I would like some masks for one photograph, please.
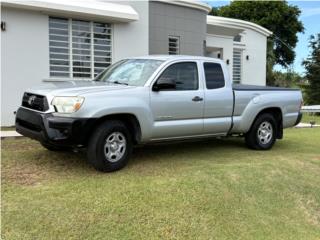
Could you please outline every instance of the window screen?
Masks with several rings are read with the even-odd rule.
[[[76,77],[83,78],[90,78],[92,75],[92,69],[91,62],[92,58],[91,53],[91,31],[90,22],[76,20],[72,20],[72,69],[73,77],[78,78]]]
[[[205,73],[206,85],[207,89],[214,89],[221,88],[225,86],[225,83],[223,71],[220,64],[216,63],[204,63],[204,69]]]
[[[49,18],[49,41],[50,63],[50,76],[57,77],[70,77],[70,69],[69,40],[69,25],[67,19],[57,18]]]
[[[198,88],[198,73],[197,64],[194,62],[185,62],[181,63],[177,63],[170,66],[163,72],[160,78],[169,78],[174,80],[176,84],[176,90],[197,90]]]
[[[112,61],[111,56],[111,40],[112,38],[111,25],[107,23],[102,23],[72,19],[50,17],[49,20],[50,72],[51,77],[84,78],[90,79],[94,77],[111,64]]]
[[[110,24],[93,22],[93,41],[94,47],[93,45],[94,54],[93,52],[94,60],[94,73],[95,77],[98,74],[112,63],[112,47],[111,43],[112,35],[111,26]]]
[[[168,51],[169,55],[178,55],[180,52],[180,38],[176,36],[169,36],[169,42]]]
[[[233,83],[241,83],[241,79],[242,65],[242,50],[238,49],[234,49],[233,52]]]

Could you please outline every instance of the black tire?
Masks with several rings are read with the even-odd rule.
[[[71,149],[71,148],[64,147],[62,146],[56,146],[43,142],[41,142],[41,145],[45,148],[50,151],[67,151]]]
[[[265,113],[258,116],[252,125],[250,130],[246,133],[245,137],[245,141],[247,146],[252,149],[261,150],[267,150],[271,149],[275,142],[276,141],[277,127],[276,121],[273,115],[268,113]],[[269,138],[268,133],[272,133]],[[264,132],[262,131],[266,131],[266,133]]]
[[[87,151],[87,158],[89,162],[96,170],[104,172],[110,172],[118,170],[122,168],[127,164],[133,149],[133,144],[132,137],[128,129],[124,123],[120,121],[112,120],[107,120],[96,128],[89,140]],[[111,149],[110,144],[106,141],[112,139],[113,134],[115,137],[115,139],[121,138],[122,143],[115,140],[117,149]],[[119,154],[117,155],[117,150],[119,150]],[[111,154],[108,159],[107,155]],[[114,158],[115,154],[117,158]],[[125,139],[123,142],[123,137]]]

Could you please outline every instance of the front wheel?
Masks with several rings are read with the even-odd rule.
[[[124,167],[127,163],[131,154],[133,146],[131,135],[126,126],[122,121],[109,120],[100,125],[94,132],[89,141],[87,153],[87,157],[89,162],[94,166],[96,170],[104,172],[110,172],[118,170]]]
[[[260,150],[266,150],[271,149],[274,144],[276,140],[276,121],[272,114],[266,113],[264,113],[257,117],[251,128],[247,134],[246,132],[245,139],[246,143],[248,147],[253,149]]]

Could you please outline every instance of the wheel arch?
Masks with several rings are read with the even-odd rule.
[[[91,125],[87,131],[88,131],[88,135],[86,144],[87,146],[88,141],[96,128],[101,124],[106,121],[111,120],[115,120],[123,122],[128,128],[128,129],[132,134],[134,144],[138,144],[141,140],[141,134],[142,136],[140,123],[138,119],[134,114],[130,113],[118,113],[114,114],[109,114],[96,119]]]
[[[283,115],[282,111],[280,107],[268,107],[259,111],[256,115],[250,126],[250,130],[256,120],[259,116],[266,113],[270,114],[275,118],[276,122],[276,138],[278,139],[282,139],[283,135]]]

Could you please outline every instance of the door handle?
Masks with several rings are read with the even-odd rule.
[[[196,96],[191,100],[195,102],[203,101],[203,98],[199,97],[200,96]]]

